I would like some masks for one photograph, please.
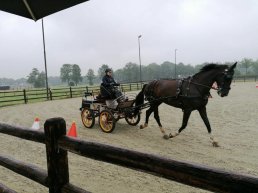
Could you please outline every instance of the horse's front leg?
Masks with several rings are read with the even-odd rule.
[[[182,130],[186,128],[189,118],[191,114],[192,110],[186,109],[185,108],[183,115],[183,119],[182,124],[178,131],[179,132],[177,132],[174,134],[170,133],[169,136],[169,138],[172,138],[178,136],[176,135],[180,135],[179,134]]]
[[[148,125],[148,123],[149,117],[154,110],[153,106],[152,106],[147,110],[146,111],[145,123],[142,125],[140,125],[140,129],[146,128]]]
[[[164,128],[163,128],[161,123],[160,120],[158,109],[158,106],[156,106],[156,108],[154,110],[154,117],[159,126],[160,130],[163,135],[164,140],[165,139],[169,139],[169,137],[166,133]]]
[[[211,131],[211,127],[207,116],[206,108],[205,106],[203,107],[199,109],[198,108],[199,113],[207,128],[208,132],[210,135],[210,139],[212,143],[213,146],[215,147],[219,147],[217,140],[216,142],[213,135],[212,137]]]

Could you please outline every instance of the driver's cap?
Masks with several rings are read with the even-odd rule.
[[[113,71],[109,68],[108,67],[105,71],[105,73],[111,72]]]

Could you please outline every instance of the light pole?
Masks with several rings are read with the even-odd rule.
[[[141,58],[140,45],[140,39],[142,36],[143,35],[139,35],[138,38],[139,54],[139,58],[140,70],[140,82],[142,82],[142,78],[141,67]]]
[[[177,78],[176,65],[176,55],[177,49],[175,49],[175,80]]]
[[[45,74],[46,84],[47,98],[49,101],[49,91],[48,82],[47,67],[46,57],[45,44],[44,28],[43,18],[42,20],[42,28],[43,42],[44,56],[45,70]]]

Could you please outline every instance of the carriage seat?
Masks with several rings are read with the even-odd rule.
[[[110,100],[110,98],[108,97],[103,96],[100,94],[96,96],[95,100],[99,102],[100,103],[105,103],[106,100]]]

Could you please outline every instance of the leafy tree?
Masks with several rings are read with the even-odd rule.
[[[234,73],[235,78],[236,76],[240,76],[241,74],[241,72],[237,69],[239,68],[235,68]]]
[[[72,65],[70,64],[63,64],[63,65],[60,70],[60,77],[62,82],[67,82],[69,86],[69,83],[72,77]]]
[[[118,82],[119,82],[125,81],[125,71],[123,69],[119,69],[114,72],[114,76]]]
[[[79,66],[80,65],[75,64],[71,65],[72,64],[63,64],[63,65],[60,70],[60,77],[62,82],[67,82],[69,86],[71,81],[76,85],[80,82],[82,82],[83,79],[81,75],[81,70]]]
[[[93,85],[93,80],[95,79],[95,75],[93,69],[89,69],[86,76],[89,83],[89,85]]]
[[[146,66],[142,66],[142,80],[148,81],[154,79],[170,78],[174,78],[175,74],[175,65],[173,62],[165,61],[164,63],[158,64],[153,63]],[[81,73],[80,69],[78,65],[64,64],[60,70],[61,77],[49,77],[48,82],[52,85],[58,85],[62,82],[67,81],[68,85],[72,83],[76,84],[81,81]],[[14,87],[27,86],[26,82],[34,85],[34,87],[44,87],[45,83],[45,76],[44,72],[40,73],[37,68],[33,68],[31,74],[23,79],[25,80],[19,79],[16,80],[4,78],[0,78],[0,84],[14,86]],[[114,76],[118,82],[135,82],[140,80],[140,72],[139,65],[129,62],[124,67],[119,69],[114,72]],[[235,70],[235,76],[244,75],[258,75],[258,59],[254,60],[249,58],[244,58],[238,62],[237,68]],[[205,65],[209,63],[205,63],[192,65],[180,63],[177,64],[177,75],[183,78],[196,73]],[[104,64],[98,69],[98,73],[95,77],[94,73],[88,71],[89,74],[86,74],[84,82],[90,83],[91,84],[99,82],[99,79],[102,79],[105,69],[110,67],[106,64]],[[235,62],[226,62],[221,64],[231,65]],[[71,77],[76,76],[73,78]]]
[[[83,79],[81,75],[81,71],[80,67],[76,64],[75,64],[73,65],[72,66],[72,71],[71,80],[74,81],[74,82],[77,87],[77,85],[80,81],[81,83]]]
[[[105,74],[105,70],[108,68],[110,68],[107,64],[103,64],[98,70],[98,76],[101,81],[102,79],[102,78]]]
[[[45,87],[45,79],[46,81],[45,77],[45,73],[43,71],[40,73],[39,74],[36,82],[36,86],[34,87],[38,88]]]
[[[144,77],[146,77],[142,80],[146,79],[144,80],[150,80],[157,79],[161,78],[160,71],[160,65],[156,64],[157,63],[153,63],[149,64],[146,68],[147,69],[143,68],[145,70],[142,70],[142,74],[145,75]],[[146,76],[147,75],[147,78]]]
[[[37,68],[33,68],[31,73],[29,74],[27,82],[33,84],[34,84],[35,81],[36,83],[37,76],[39,73],[38,69]]]
[[[254,74],[257,75],[258,75],[258,60],[256,60],[253,65]]]
[[[243,68],[244,69],[245,69],[244,75],[248,75],[249,73],[249,75],[253,73],[250,71],[249,72],[249,68],[254,66],[255,64],[255,63],[252,59],[244,58],[241,62],[240,60],[239,66]]]
[[[161,66],[161,74],[162,74],[161,78],[170,78],[174,77],[174,71],[175,73],[174,69],[175,71],[175,65],[172,63],[168,61],[166,61],[162,63]]]
[[[43,72],[40,73],[37,68],[33,68],[31,73],[29,75],[27,81],[28,83],[33,84],[34,87],[37,88],[45,87],[45,73]]]
[[[137,64],[133,63],[129,62],[131,63],[127,63],[123,69],[124,73],[123,72],[124,78],[124,80],[127,82],[132,82],[139,81],[140,79],[140,72],[139,68]],[[142,73],[143,75],[143,72]]]
[[[194,68],[190,65],[184,65],[183,63],[179,63],[177,66],[177,77],[179,78],[186,77],[190,75],[193,75],[194,73]]]

